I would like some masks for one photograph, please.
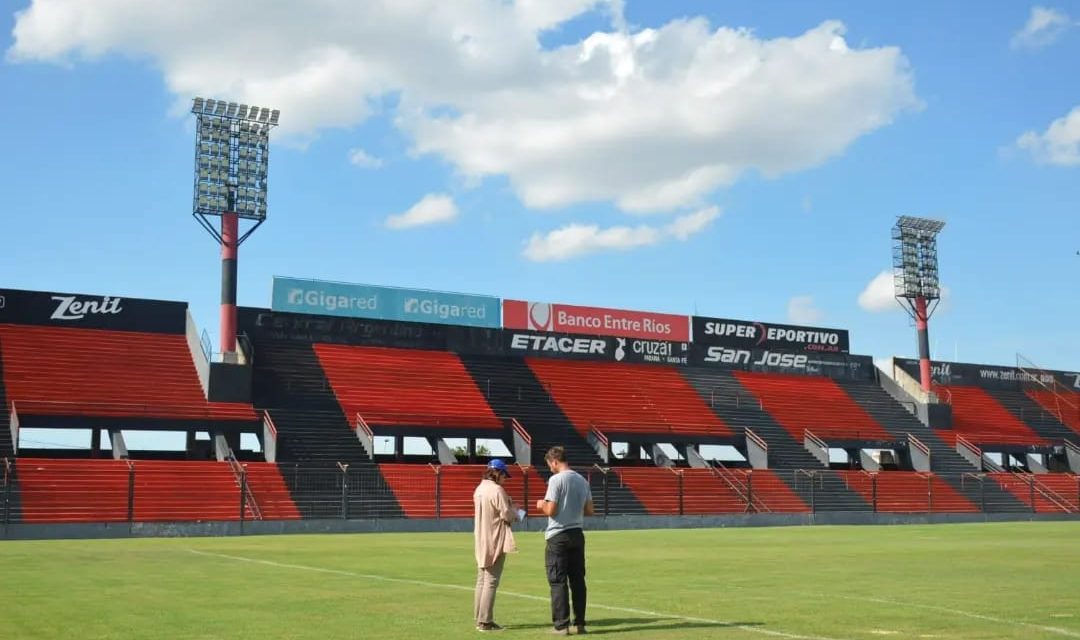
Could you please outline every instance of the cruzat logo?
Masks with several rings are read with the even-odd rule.
[[[88,314],[99,315],[114,315],[122,312],[120,305],[122,299],[106,296],[100,300],[79,300],[74,296],[52,296],[50,297],[59,304],[50,317],[54,320],[81,320]]]

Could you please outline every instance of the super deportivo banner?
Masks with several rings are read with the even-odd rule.
[[[435,291],[279,277],[275,277],[273,282],[272,307],[274,311],[332,316],[496,328],[500,326],[500,299],[494,297]]]
[[[687,316],[651,312],[515,300],[503,300],[503,327],[507,329],[556,333],[579,334],[681,342],[689,342],[689,320]]]
[[[850,348],[848,331],[844,330],[727,319],[695,316],[691,318],[693,333],[692,338],[695,343],[723,346],[738,349],[755,349],[818,352],[819,353],[848,353]]]

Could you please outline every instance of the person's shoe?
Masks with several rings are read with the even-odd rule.
[[[586,634],[588,633],[585,625],[583,624],[578,624],[580,625],[576,625],[576,629],[575,630],[577,635]]]
[[[477,626],[477,630],[483,632],[492,632],[503,631],[504,629],[503,627],[493,622],[489,623],[482,623]]]
[[[551,631],[552,634],[566,636],[570,635],[569,627],[565,627],[563,628],[553,628]]]

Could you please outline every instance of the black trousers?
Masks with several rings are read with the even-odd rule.
[[[552,621],[555,628],[562,629],[570,626],[570,596],[572,592],[574,618],[573,623],[579,626],[586,625],[585,538],[581,528],[565,530],[547,540],[545,557],[548,580],[551,592]]]

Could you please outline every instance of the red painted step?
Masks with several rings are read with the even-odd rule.
[[[358,412],[369,425],[392,425],[499,428],[503,426],[457,355],[446,352],[394,348],[315,344],[314,348],[341,407],[352,424]]]

